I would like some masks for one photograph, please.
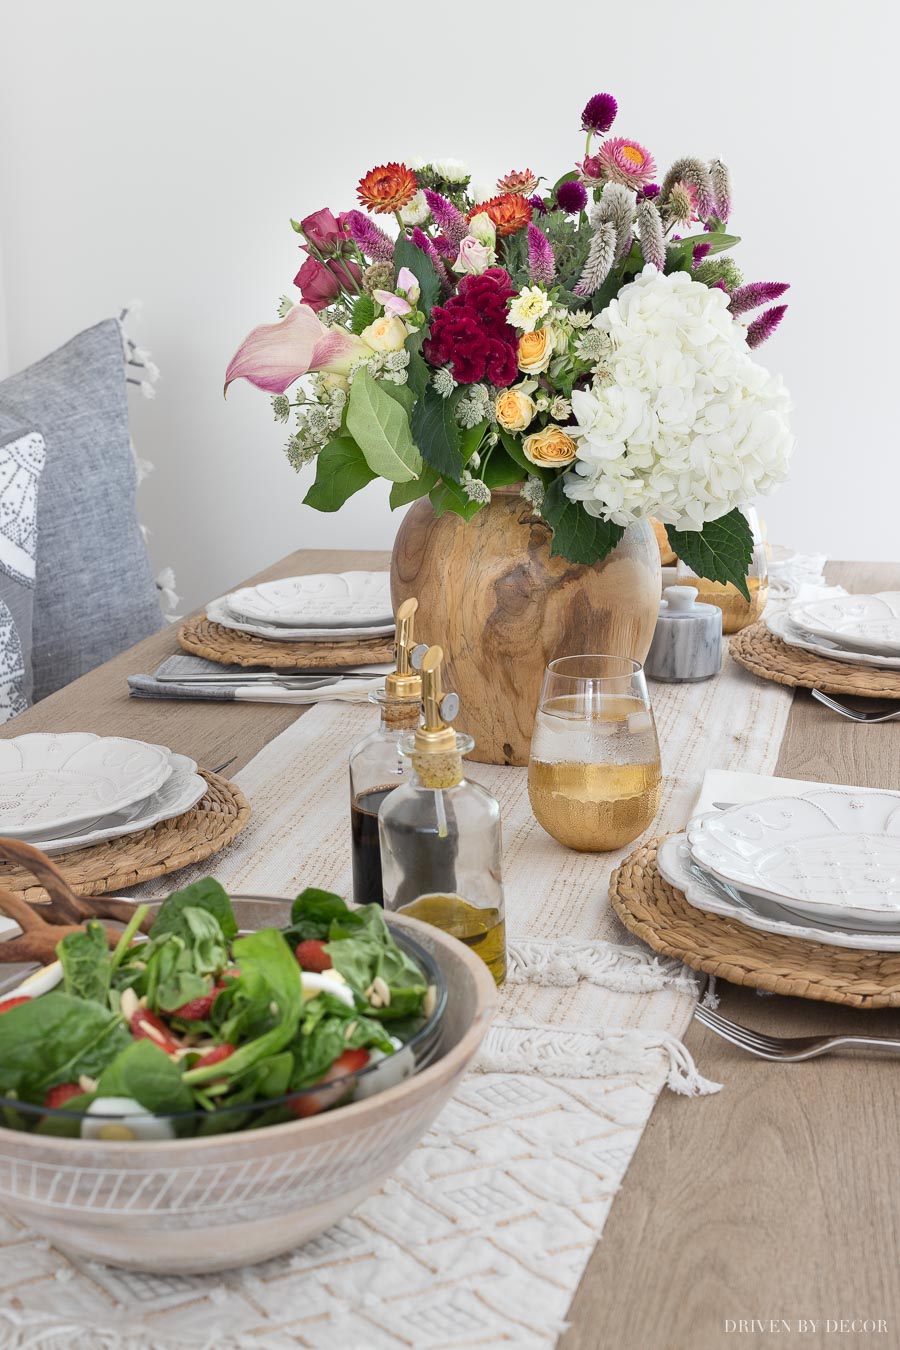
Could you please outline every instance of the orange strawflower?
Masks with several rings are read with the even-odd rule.
[[[523,229],[532,221],[532,206],[521,194],[509,192],[478,204],[469,212],[469,219],[482,212],[486,213],[495,225],[498,235],[502,237],[513,234]]]
[[[499,179],[497,185],[501,193],[514,193],[525,196],[531,195],[536,190],[538,179],[530,168],[523,171],[512,171]]]
[[[359,182],[357,191],[360,202],[371,212],[385,214],[398,210],[407,204],[419,189],[414,173],[403,164],[392,162],[386,165],[373,168]]]

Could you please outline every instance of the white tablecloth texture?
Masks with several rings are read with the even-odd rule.
[[[0,1216],[0,1346],[69,1350],[156,1350],[160,1347],[311,1347],[332,1350],[443,1350],[498,1346],[548,1347],[565,1327],[565,1313],[662,1087],[699,1097],[718,1088],[700,1075],[680,1042],[700,992],[695,977],[677,963],[656,959],[621,927],[608,901],[609,874],[635,844],[617,854],[581,854],[564,850],[537,825],[529,808],[525,769],[471,764],[471,776],[495,794],[502,807],[510,968],[498,1020],[488,1035],[480,1061],[420,1144],[380,1190],[350,1216],[300,1249],[262,1265],[208,1277],[157,1277],[121,1272],[55,1251],[10,1217]],[[231,891],[288,896],[310,884],[350,894],[348,752],[374,724],[374,708],[323,703],[264,748],[235,778],[253,805],[252,821],[226,853],[178,876],[178,885],[212,871]],[[684,827],[708,768],[772,774],[789,711],[792,691],[749,675],[726,655],[722,676],[701,684],[651,685],[665,776],[661,807],[649,836]],[[155,882],[134,892],[135,897],[165,893]]]

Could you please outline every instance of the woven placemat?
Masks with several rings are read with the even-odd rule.
[[[695,909],[658,873],[655,856],[661,839],[653,839],[636,849],[611,876],[610,899],[623,924],[656,951],[680,960],[690,967],[735,983],[781,994],[849,1005],[860,1008],[900,1007],[900,953],[882,953],[833,947],[802,939],[756,932],[735,921]]]
[[[233,841],[250,817],[250,806],[238,787],[224,778],[211,772],[198,770],[208,783],[208,790],[195,806],[178,816],[132,835],[127,835],[86,848],[56,855],[52,859],[64,874],[75,892],[84,895],[98,895],[119,891],[177,870],[216,854]],[[0,886],[12,892],[23,894],[30,902],[40,902],[49,898],[30,872],[0,860]]]
[[[179,628],[178,639],[181,647],[192,654],[220,663],[286,669],[303,669],[332,668],[389,662],[394,658],[394,637],[367,639],[337,643],[319,642],[277,642],[223,627],[211,621],[204,614],[189,619]]]
[[[841,693],[875,698],[900,699],[900,671],[845,664],[790,646],[768,630],[764,622],[760,621],[729,638],[729,651],[736,661],[760,677],[793,687],[818,688],[828,693]]]

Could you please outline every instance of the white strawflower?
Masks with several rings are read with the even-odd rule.
[[[431,166],[439,176],[450,182],[464,182],[470,175],[470,170],[463,160],[448,158],[439,160],[433,160]]]
[[[431,215],[423,190],[419,190],[399,212],[401,219],[405,225],[413,226],[423,224]]]
[[[511,303],[509,313],[509,323],[525,332],[532,332],[538,321],[549,313],[552,308],[552,302],[544,290],[538,286],[527,286],[522,289]]]
[[[788,419],[791,401],[780,380],[752,361],[742,326],[729,315],[727,293],[698,283],[683,271],[665,275],[648,265],[594,321],[598,330],[608,335],[613,349],[604,360],[610,383],[572,393],[572,409],[578,425],[576,470],[566,478],[567,497],[582,502],[589,513],[623,525],[650,514],[678,528],[694,530],[769,491],[786,477],[793,440]]]

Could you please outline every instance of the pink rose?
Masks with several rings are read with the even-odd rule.
[[[323,208],[302,219],[300,223],[303,231],[310,244],[323,253],[337,251],[347,237],[338,220],[328,208]]]
[[[474,275],[480,275],[493,265],[495,258],[494,250],[484,244],[472,235],[467,235],[461,242],[459,248],[459,254],[456,261],[453,265],[453,270],[458,273]]]
[[[294,284],[300,289],[303,302],[315,311],[319,311],[334,302],[340,292],[339,284],[331,269],[312,257],[306,259],[294,279]]]

